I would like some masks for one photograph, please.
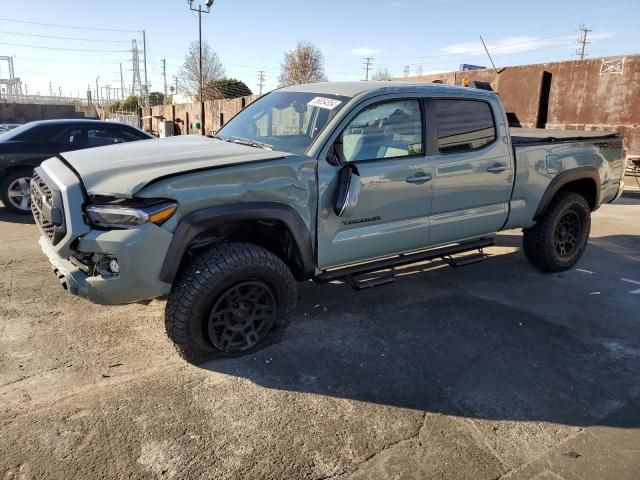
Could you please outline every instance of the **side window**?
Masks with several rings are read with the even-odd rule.
[[[484,101],[464,100],[437,100],[435,105],[438,137],[438,145],[440,153],[450,153],[470,151],[481,148],[493,142],[496,138],[495,125],[490,105]]]
[[[109,145],[114,143],[114,139],[109,130],[105,129],[89,129],[87,137],[87,147],[95,147]]]
[[[82,128],[71,128],[64,131],[59,135],[55,139],[56,141],[78,147],[86,147],[87,141],[87,133],[86,129]]]
[[[422,137],[422,121],[420,104],[418,100],[400,100],[380,103],[369,107],[360,112],[345,129],[342,134],[342,152],[344,160],[348,162],[419,155],[423,152]]]
[[[140,140],[147,138],[143,134],[137,135],[131,131],[123,129],[115,129],[111,131],[114,138],[114,143],[122,143]]]

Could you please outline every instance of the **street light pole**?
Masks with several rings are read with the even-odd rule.
[[[199,4],[197,9],[193,7],[193,0],[187,0],[189,4],[190,10],[194,11],[198,13],[199,35],[199,91],[200,101],[204,101],[204,86],[203,63],[202,31],[202,13],[210,13],[210,9],[214,2],[214,0],[208,0],[205,2],[206,10],[203,10],[201,4]]]

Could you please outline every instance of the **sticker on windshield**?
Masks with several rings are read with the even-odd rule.
[[[332,110],[342,103],[342,101],[330,98],[322,97],[316,97],[308,103],[309,106]]]

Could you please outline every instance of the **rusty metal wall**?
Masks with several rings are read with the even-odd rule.
[[[534,127],[540,118],[541,96],[543,92],[543,72],[550,74],[550,87],[548,93],[548,108],[546,112],[546,128],[597,130],[616,131],[624,135],[627,151],[631,154],[640,155],[640,55],[619,56],[511,67],[495,70],[483,70],[464,72],[450,72],[403,79],[420,82],[431,82],[437,79],[449,84],[459,83],[465,78],[472,80],[488,81],[500,96],[511,119],[516,119],[523,126]]]

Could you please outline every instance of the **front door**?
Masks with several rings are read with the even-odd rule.
[[[429,245],[434,246],[475,238],[499,231],[506,222],[513,179],[512,159],[504,120],[497,122],[499,109],[484,101],[471,99],[435,99],[429,102],[430,125],[436,124],[437,142],[429,159],[434,170],[433,186],[433,200],[431,209]]]
[[[422,103],[420,99],[395,98],[382,101],[373,99],[346,118],[336,139],[336,161],[333,165],[325,159],[319,160],[318,264],[321,269],[329,268],[426,247],[428,240],[432,174],[425,153],[424,127]],[[354,167],[360,187],[357,200],[347,216],[339,217],[334,211],[338,174],[345,165]]]

